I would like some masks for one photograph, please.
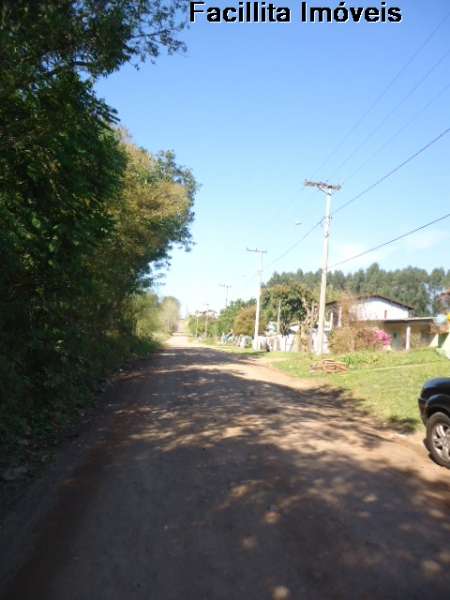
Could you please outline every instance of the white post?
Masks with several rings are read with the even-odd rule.
[[[324,237],[322,263],[322,271],[320,295],[319,310],[318,333],[318,353],[319,355],[323,354],[324,330],[325,311],[326,303],[326,291],[327,279],[328,259],[329,247],[331,202],[331,191],[326,191],[326,205],[324,223]]]
[[[406,343],[405,348],[407,352],[410,351],[411,347],[411,327],[409,324],[406,329]]]

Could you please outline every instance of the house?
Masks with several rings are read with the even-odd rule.
[[[340,301],[331,302],[326,305],[326,316],[325,331],[329,333],[334,329],[352,322],[364,322],[370,327],[376,327],[388,333],[392,339],[392,348],[396,350],[410,350],[413,341],[415,346],[431,346],[436,337],[433,328],[433,317],[413,317],[413,306],[408,305],[378,294],[372,295],[358,296],[351,300],[339,302]]]

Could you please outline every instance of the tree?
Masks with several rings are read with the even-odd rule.
[[[133,303],[133,313],[136,323],[135,327],[136,335],[141,338],[150,338],[160,329],[160,313],[161,309],[158,297],[154,292],[146,292],[135,296]]]
[[[250,306],[256,304],[256,301],[253,299],[249,301],[245,301],[241,299],[233,301],[224,309],[220,313],[217,321],[217,325],[218,335],[229,333],[233,330],[234,321],[236,317],[241,310],[242,309]]]
[[[436,268],[431,272],[428,283],[428,289],[430,297],[431,302],[431,306],[433,314],[437,314],[441,308],[441,304],[440,300],[441,296],[445,290],[446,286],[446,274],[444,268]]]
[[[180,302],[176,298],[168,296],[163,299],[161,303],[161,308],[160,321],[163,331],[171,334],[175,332],[177,328],[178,322],[180,318]]]
[[[2,23],[8,35],[1,39],[7,46],[4,59],[8,61],[7,66],[9,70],[20,62],[21,77],[20,81],[24,86],[43,77],[50,82],[65,73],[83,72],[85,78],[95,78],[108,75],[129,61],[155,60],[164,47],[170,53],[185,49],[185,44],[176,37],[185,25],[184,15],[188,3],[184,0],[36,0],[16,0],[12,2],[4,2],[2,8]]]
[[[192,336],[201,337],[205,336],[214,337],[218,335],[218,322],[214,314],[209,311],[203,311],[203,312],[190,315],[188,321],[188,328]]]
[[[155,60],[163,48],[172,53],[185,47],[177,37],[183,26],[184,0],[34,0],[18,0],[2,3],[1,36],[2,40],[0,102],[0,248],[3,257],[0,275],[0,380],[2,400],[0,407],[0,437],[11,428],[2,425],[17,411],[22,415],[13,422],[24,426],[33,409],[43,419],[47,408],[59,402],[60,409],[84,393],[93,376],[97,376],[115,359],[124,358],[136,324],[136,295],[151,282],[150,264],[166,261],[172,244],[189,247],[193,197],[197,186],[189,170],[177,165],[173,153],[167,152],[154,157],[137,148],[114,131],[116,112],[95,94],[94,85],[97,78],[112,73],[128,61]]]
[[[343,291],[356,296],[361,295],[380,294],[413,307],[417,316],[425,316],[436,313],[439,294],[450,285],[450,273],[441,268],[436,268],[430,274],[425,270],[410,266],[405,268],[392,271],[382,270],[378,264],[374,263],[365,270],[361,269],[346,275],[341,271],[330,272],[328,276],[327,301],[336,300]],[[267,288],[275,285],[297,283],[301,284],[315,296],[320,288],[320,271],[314,272],[304,272],[300,269],[295,272],[279,274],[275,273],[267,283]]]
[[[288,335],[290,327],[294,322],[300,324],[306,315],[307,307],[312,301],[312,294],[300,284],[292,281],[286,284],[279,284],[263,290],[262,299],[262,305],[269,320],[278,320],[278,314],[280,318],[280,333],[283,335]]]
[[[252,305],[240,309],[234,320],[233,327],[233,331],[235,335],[242,335],[253,336],[254,334],[255,325],[256,305]],[[261,312],[259,323],[259,335],[263,334],[267,325],[267,320],[264,314]]]

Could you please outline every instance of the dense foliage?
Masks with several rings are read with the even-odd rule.
[[[330,348],[333,353],[339,354],[355,352],[363,350],[380,350],[384,347],[383,338],[379,331],[370,327],[366,327],[362,324],[358,325],[346,326],[333,330],[330,336],[329,342]]]
[[[152,278],[151,265],[166,260],[172,244],[190,245],[189,227],[196,184],[190,171],[178,166],[171,152],[153,156],[136,146],[115,128],[116,118],[113,109],[95,95],[95,79],[113,72],[130,59],[155,59],[163,47],[172,52],[183,47],[177,36],[183,0],[112,0],[96,2],[89,0],[18,0],[3,3],[0,36],[1,85],[0,92],[0,249],[2,257],[0,276],[0,437],[4,440],[11,431],[39,428],[41,421],[57,423],[61,415],[85,396],[86,388],[103,370],[130,353],[136,328],[136,299]]]
[[[252,299],[248,301],[245,301],[241,299],[233,301],[224,309],[220,313],[218,317],[217,324],[217,331],[219,335],[232,333],[233,329],[234,322],[237,316],[240,312],[243,309],[256,304],[256,300]]]
[[[328,300],[335,300],[344,292],[359,295],[372,294],[377,293],[414,307],[417,316],[435,314],[439,310],[438,303],[439,295],[446,289],[450,287],[450,270],[446,271],[442,268],[437,268],[430,272],[423,269],[412,267],[390,271],[379,268],[379,264],[375,263],[365,270],[361,269],[353,273],[345,274],[341,271],[330,272],[328,276]],[[321,272],[303,272],[300,268],[297,272],[275,273],[267,283],[268,287],[293,281],[301,284],[318,295],[320,283]]]
[[[180,319],[180,303],[176,298],[169,296],[160,300],[154,292],[148,292],[139,294],[132,299],[132,310],[135,321],[135,332],[139,339],[148,339],[160,335],[167,336],[172,334],[176,331],[178,323]]]
[[[266,316],[268,320],[279,322],[279,333],[286,336],[289,332],[290,326],[294,323],[300,323],[304,320],[308,313],[309,308],[313,301],[312,293],[299,283],[293,281],[288,284],[279,284],[264,289],[262,296],[262,305]]]
[[[179,300],[173,297],[169,296],[163,299],[159,307],[159,328],[164,332],[168,334],[173,334],[177,329],[178,323],[180,319],[180,310],[181,306]]]
[[[218,320],[213,311],[204,311],[202,312],[198,312],[189,316],[187,325],[190,334],[195,337],[216,337],[218,334]]]
[[[250,305],[240,310],[234,319],[233,328],[233,333],[236,335],[244,335],[253,337],[255,331],[255,327],[256,305]],[[263,311],[261,311],[259,321],[259,334],[263,336],[267,323],[267,318]]]

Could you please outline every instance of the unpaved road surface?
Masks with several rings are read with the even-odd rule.
[[[372,419],[357,411],[336,392],[311,386],[246,360],[205,348],[190,346],[179,336],[172,346],[117,382],[108,393],[108,406],[65,454],[54,474],[29,493],[3,528],[0,598],[24,600],[156,600],[413,599],[450,598],[450,474],[432,463],[419,443],[376,428]]]

